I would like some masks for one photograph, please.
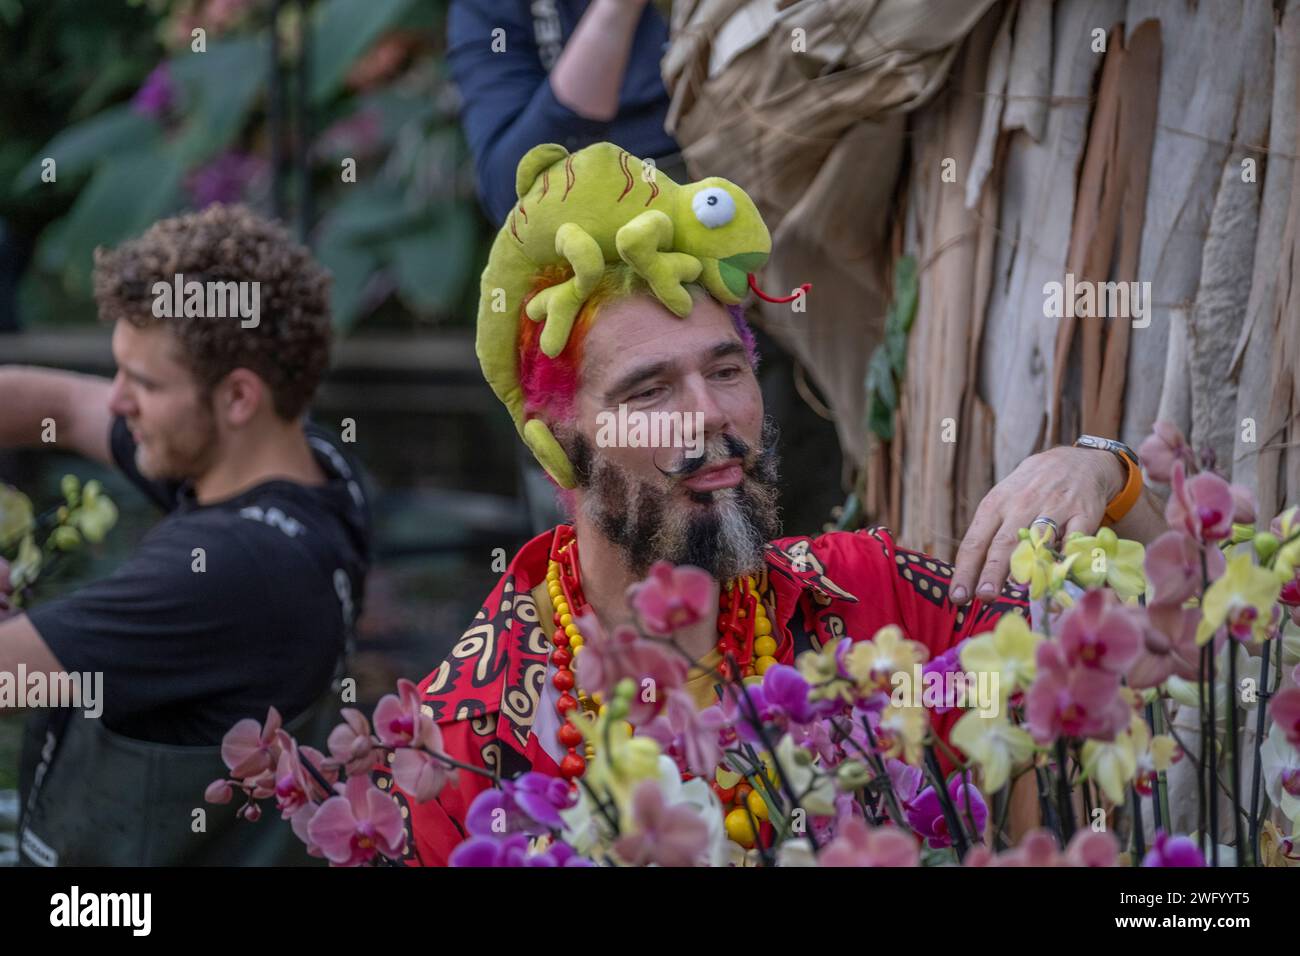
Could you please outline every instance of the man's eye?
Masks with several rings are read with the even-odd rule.
[[[664,386],[656,386],[630,396],[628,401],[642,401],[651,400],[660,396],[664,390]]]
[[[732,379],[738,376],[742,370],[737,366],[729,366],[718,370],[714,373],[714,377],[726,380]]]

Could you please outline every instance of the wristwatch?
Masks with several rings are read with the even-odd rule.
[[[1103,525],[1109,526],[1121,520],[1138,500],[1143,486],[1141,467],[1136,453],[1127,445],[1117,440],[1085,434],[1078,437],[1074,443],[1074,447],[1109,451],[1119,459],[1126,469],[1126,481],[1120,492],[1107,503]]]

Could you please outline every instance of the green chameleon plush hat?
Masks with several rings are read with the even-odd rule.
[[[552,358],[564,349],[578,312],[608,264],[623,261],[636,271],[666,308],[681,318],[691,313],[692,300],[683,283],[697,282],[720,302],[737,305],[750,288],[768,301],[790,301],[797,296],[775,299],[760,292],[751,274],[768,261],[772,238],[751,199],[737,185],[716,176],[679,186],[656,168],[608,142],[594,144],[572,154],[558,144],[542,144],[528,151],[518,165],[516,180],[518,201],[494,242],[481,280],[476,349],[485,378],[508,409],[525,443],[556,482],[567,489],[575,485],[572,465],[544,421],[526,420],[518,370],[517,335],[522,303],[544,267],[562,264],[572,267],[573,277],[539,292],[527,303],[527,318],[544,323],[539,347]]]

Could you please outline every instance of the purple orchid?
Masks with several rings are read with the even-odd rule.
[[[171,76],[167,62],[159,64],[152,70],[131,100],[131,107],[134,112],[157,119],[168,113],[175,106],[175,85]]]
[[[573,848],[562,842],[556,842],[539,851],[529,853],[530,838],[525,833],[515,833],[502,840],[480,835],[473,836],[453,849],[449,862],[450,866],[479,868],[496,867],[570,867],[595,866],[592,862],[577,855]]]
[[[1142,860],[1142,867],[1202,867],[1206,865],[1204,858],[1197,846],[1189,837],[1180,835],[1171,835],[1163,831],[1157,832],[1153,845]]]
[[[564,827],[560,812],[576,804],[576,794],[563,779],[536,772],[528,772],[513,780],[501,780],[501,789],[488,789],[477,795],[471,805],[465,819],[466,828],[471,835],[499,840],[503,835],[519,833],[536,836]]]
[[[944,848],[952,845],[952,836],[939,798],[934,787],[928,787],[918,795],[905,812],[910,826],[920,835],[925,837],[930,848]],[[973,818],[976,837],[983,832],[988,816],[988,808],[978,789],[972,785],[964,785],[958,776],[949,781],[948,788],[952,803],[960,817],[962,828],[968,827]]]

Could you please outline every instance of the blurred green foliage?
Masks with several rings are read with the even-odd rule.
[[[270,0],[136,0],[132,3],[71,0],[0,0],[0,54],[6,64],[0,87],[0,184],[0,214],[11,231],[34,240],[34,252],[18,294],[24,326],[94,321],[90,276],[94,249],[136,235],[156,219],[215,200],[248,202],[263,212],[271,211],[270,60]],[[318,0],[311,5],[308,67],[312,136],[309,157],[316,218],[307,239],[334,276],[334,322],[344,332],[360,321],[405,324],[454,320],[469,323],[475,292],[471,269],[485,255],[489,229],[476,208],[472,169],[455,114],[457,101],[442,64],[446,0]],[[288,2],[278,21],[282,63],[297,59],[298,7]],[[55,159],[56,181],[42,181],[43,159]],[[204,28],[206,51],[192,50],[191,31]],[[355,160],[356,182],[344,182],[344,160]],[[299,194],[294,184],[285,192],[292,202]]]

